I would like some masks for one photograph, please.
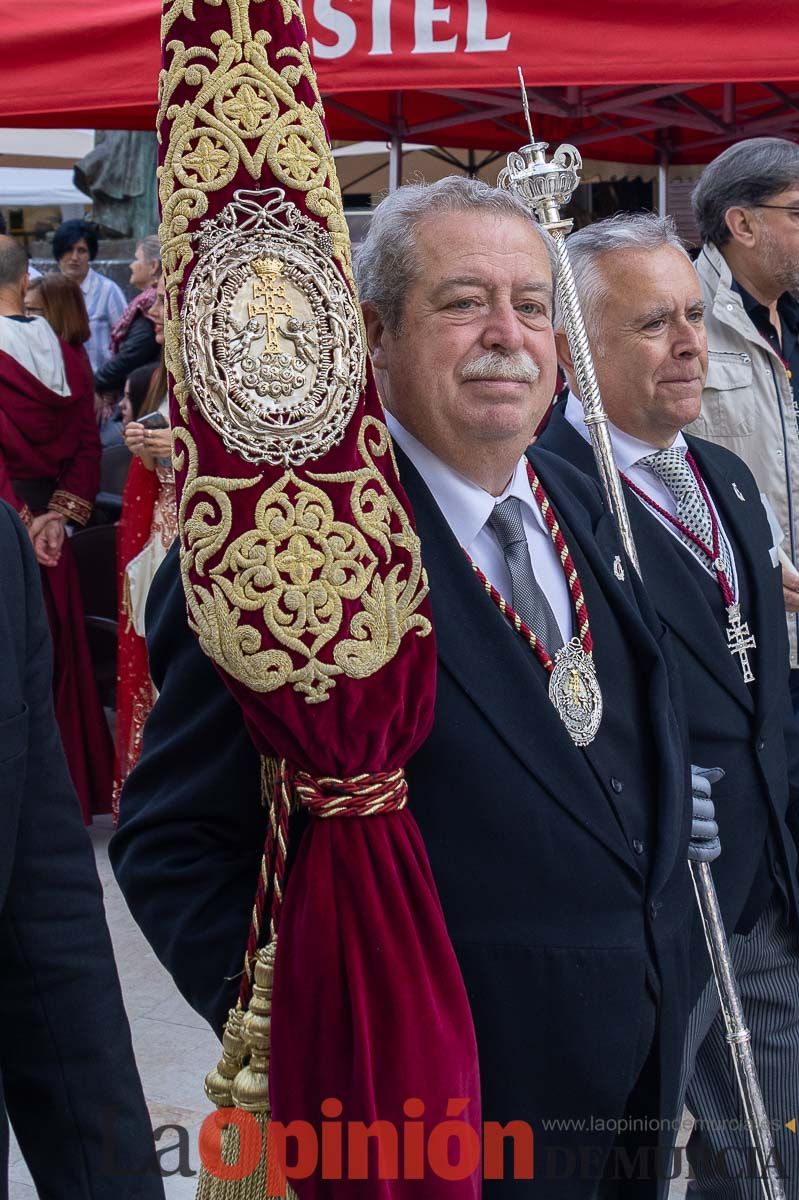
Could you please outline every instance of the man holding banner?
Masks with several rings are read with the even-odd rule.
[[[397,1131],[412,1114],[430,1135],[453,1118],[479,1138],[481,1122],[519,1122],[535,1132],[536,1172],[514,1180],[511,1136],[504,1177],[483,1181],[478,1162],[450,1175],[344,1178],[332,1183],[319,1168],[291,1182],[300,1199],[535,1197],[551,1200],[616,1194],[632,1149],[651,1151],[629,1194],[661,1196],[658,1153],[670,1147],[688,999],[690,781],[661,626],[641,593],[594,486],[548,454],[524,451],[554,388],[552,248],[513,195],[461,180],[401,190],[379,207],[358,268],[369,345],[387,414],[369,376],[341,205],[298,5],[229,0],[227,7],[167,5],[161,99],[163,242],[181,535],[150,593],[151,664],[160,695],[124,796],[112,860],[135,917],[193,1005],[224,1033],[223,1055],[206,1088],[222,1111],[245,1110],[261,1122],[387,1122]],[[264,1163],[240,1190],[263,1188]]]

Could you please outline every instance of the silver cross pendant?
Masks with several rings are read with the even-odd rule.
[[[756,648],[756,640],[750,632],[748,623],[742,621],[740,603],[735,603],[727,607],[728,622],[727,635],[728,644],[731,655],[738,656],[745,683],[750,683],[754,681],[755,677],[750,664],[748,650]]]

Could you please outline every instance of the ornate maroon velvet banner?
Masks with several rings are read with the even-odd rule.
[[[317,814],[305,836],[282,907],[273,999],[270,1092],[275,1120],[303,1119],[319,1127],[322,1100],[342,1100],[342,1122],[379,1119],[403,1126],[405,1100],[421,1099],[429,1125],[445,1120],[450,1100],[468,1100],[462,1119],[479,1125],[477,1059],[470,1012],[418,830],[407,808],[401,769],[429,732],[434,703],[435,653],[420,548],[367,362],[361,319],[352,281],[349,238],[300,9],[295,0],[166,0],[160,102],[162,242],[167,289],[166,353],[171,382],[183,578],[190,623],[239,703],[258,751],[287,761],[286,779],[305,772],[294,796]],[[460,1182],[442,1180],[326,1183],[320,1171],[294,1186],[301,1197],[473,1196],[480,1194],[476,1173]],[[338,798],[358,817],[333,815]]]

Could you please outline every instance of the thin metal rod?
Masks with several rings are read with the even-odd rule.
[[[389,191],[394,192],[401,186],[402,180],[403,113],[402,98],[400,93],[395,93],[392,98],[392,126],[389,150]]]
[[[520,66],[517,68],[519,77],[522,97],[523,109],[530,140],[532,144],[535,140],[533,133],[527,93],[522,69]]]
[[[746,1023],[737,986],[730,959],[726,935],[709,864],[690,862],[690,870],[722,1009],[726,1032],[748,1128],[753,1145],[763,1194],[767,1200],[785,1200],[785,1191],[776,1156],[771,1126],[763,1099],[751,1045],[751,1035]]]
[[[602,402],[572,269],[566,245],[565,230],[553,230],[552,235],[557,248],[559,298],[586,423],[590,434],[607,506],[617,522],[622,545],[640,577],[640,567],[620,478],[615,464],[606,415]]]

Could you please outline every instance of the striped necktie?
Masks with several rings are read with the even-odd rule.
[[[491,515],[486,523],[495,535],[502,550],[511,578],[513,608],[552,657],[563,646],[563,636],[548,601],[535,576],[523,523],[520,498],[511,495],[495,506]]]
[[[710,511],[684,453],[680,449],[670,448],[640,459],[638,465],[649,467],[662,481],[673,495],[676,502],[678,521],[697,537],[710,549],[713,542],[712,522]],[[731,556],[727,541],[719,523],[719,554],[726,576],[732,588],[733,580]],[[684,533],[677,531],[681,542],[706,566],[706,557]]]

